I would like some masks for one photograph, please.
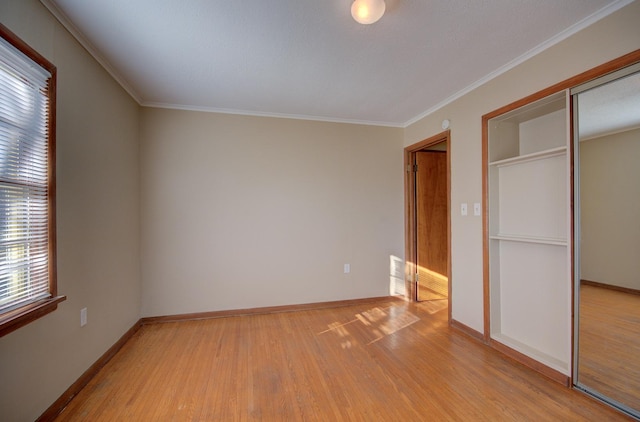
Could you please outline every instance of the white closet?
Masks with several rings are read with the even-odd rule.
[[[570,186],[568,93],[564,91],[490,119],[488,123],[488,202],[490,335],[492,339],[567,376],[571,374],[571,309]]]

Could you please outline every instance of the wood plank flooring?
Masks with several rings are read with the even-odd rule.
[[[379,302],[331,309],[145,325],[75,398],[56,420],[61,421],[475,421],[611,421],[630,419],[580,393],[563,387],[500,354],[473,338],[447,325],[447,307],[429,302],[413,303],[390,299]]]
[[[640,295],[582,284],[581,288],[579,352],[579,382],[640,412]]]

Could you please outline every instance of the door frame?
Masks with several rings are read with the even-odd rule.
[[[451,247],[451,140],[450,129],[404,148],[405,188],[405,279],[406,297],[413,302],[417,302],[417,287],[415,277],[417,266],[417,246],[416,205],[416,187],[413,166],[415,162],[416,153],[442,142],[446,142],[446,169],[448,213],[447,218],[447,261],[448,283],[448,320],[451,324],[452,306]]]
[[[574,142],[569,142],[570,172],[570,217],[571,231],[570,240],[571,268],[570,272],[571,292],[571,376],[566,376],[548,367],[529,357],[505,347],[500,347],[500,344],[491,339],[491,329],[489,247],[489,224],[488,189],[488,150],[489,120],[493,118],[564,90],[569,90],[587,82],[630,65],[640,62],[640,48],[624,55],[571,77],[482,116],[482,170],[483,226],[483,289],[484,331],[482,335],[482,340],[495,349],[521,363],[530,367],[548,377],[568,386],[574,386],[575,351],[575,318],[577,317],[575,299],[575,245],[574,192],[576,188],[574,178]],[[567,110],[570,114],[570,124],[568,136],[573,140],[573,104],[570,100]]]

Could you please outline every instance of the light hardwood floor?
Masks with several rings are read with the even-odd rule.
[[[564,387],[503,356],[470,336],[447,326],[447,307],[440,302],[409,303],[390,299],[373,303],[330,309],[145,325],[76,397],[60,415],[57,421],[301,421],[572,421],[577,420],[600,421],[628,420],[624,416],[576,391]]]
[[[640,412],[640,296],[610,289],[583,284],[581,287],[579,351],[579,379],[581,383]]]

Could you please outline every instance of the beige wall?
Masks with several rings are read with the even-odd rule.
[[[638,220],[640,213],[640,128],[612,135],[580,142],[580,155],[581,225],[581,278],[587,280],[640,290],[640,224]]]
[[[68,297],[56,311],[0,339],[0,421],[33,421],[56,400],[70,385],[138,320],[140,307],[139,238],[138,106],[75,41],[57,22],[37,0],[2,0],[0,4],[0,22],[26,41],[58,67],[57,142],[58,283],[60,293]],[[82,329],[79,325],[80,310],[83,306],[88,308],[88,324]]]
[[[442,119],[451,119],[452,199],[452,260],[453,318],[479,331],[483,331],[483,308],[482,219],[471,215],[464,217],[459,214],[460,203],[482,202],[481,116],[496,109],[603,63],[640,48],[640,0],[631,4],[552,47],[406,128],[404,139],[405,146],[411,145],[440,132]]]
[[[403,257],[403,162],[401,129],[306,121],[144,108],[142,112],[141,131],[143,316],[150,316],[316,302],[389,295],[390,256]],[[351,274],[343,274],[344,263],[351,263]]]

